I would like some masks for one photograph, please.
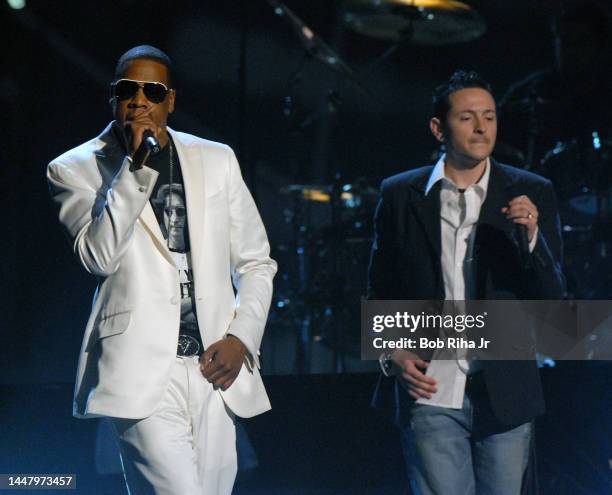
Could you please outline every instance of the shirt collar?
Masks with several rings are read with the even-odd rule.
[[[443,154],[434,167],[427,183],[425,190],[425,195],[427,196],[436,183],[443,180],[456,189],[456,185],[450,179],[445,176],[444,167],[446,156],[446,154]],[[471,186],[484,198],[487,192],[490,174],[490,158],[486,159],[485,171],[479,181]]]

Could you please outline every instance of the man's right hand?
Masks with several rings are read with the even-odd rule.
[[[417,399],[423,398],[430,399],[433,394],[437,392],[437,381],[428,376],[424,372],[430,363],[420,359],[413,353],[403,350],[396,350],[391,357],[393,365],[393,374],[398,378],[399,382],[412,398]]]
[[[124,125],[126,129],[130,129],[126,135],[131,136],[132,146],[131,153],[132,157],[142,142],[142,137],[145,130],[150,130],[159,140],[160,136],[161,130],[153,120],[150,115],[151,110],[139,108],[129,114],[129,119],[125,121]]]

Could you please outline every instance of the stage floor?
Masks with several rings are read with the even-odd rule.
[[[392,426],[383,420],[368,405],[378,375],[369,374],[274,376],[265,378],[273,406],[272,412],[241,422],[239,454],[240,470],[234,491],[235,495],[371,495],[406,495],[406,480],[398,436]],[[126,493],[118,467],[112,439],[99,420],[76,420],[71,417],[71,384],[38,384],[0,387],[2,402],[0,413],[1,442],[0,451],[0,473],[71,473],[77,475],[77,490],[69,493],[122,495]],[[563,362],[542,371],[549,413],[537,421],[537,445],[539,478],[542,495],[602,495],[612,493],[612,420],[612,363],[585,363]],[[31,493],[56,493],[38,490]]]

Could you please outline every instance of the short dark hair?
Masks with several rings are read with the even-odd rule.
[[[128,50],[118,59],[115,71],[115,80],[121,79],[129,63],[134,60],[141,59],[153,60],[165,66],[168,74],[168,81],[171,87],[172,85],[172,77],[171,70],[172,62],[168,55],[158,48],[148,45],[139,45]]]
[[[450,94],[463,89],[470,88],[481,88],[492,94],[491,85],[485,80],[475,71],[456,70],[447,82],[437,87],[434,91],[432,96],[433,108],[433,115],[444,123],[451,106],[449,98]]]

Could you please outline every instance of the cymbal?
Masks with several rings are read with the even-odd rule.
[[[480,37],[486,30],[486,23],[483,17],[466,3],[454,0],[346,0],[342,21],[351,29],[359,33],[373,38],[398,42],[404,41],[419,45],[438,46],[470,41]]]
[[[331,187],[327,185],[309,184],[290,184],[292,185],[285,186],[280,189],[281,194],[292,195],[307,201],[330,202],[330,195]]]
[[[281,194],[293,195],[305,201],[324,202],[330,202],[331,200],[333,187],[331,185],[309,184],[291,184],[280,189]],[[377,190],[368,186],[345,184],[340,193],[340,198],[345,206],[352,208],[360,204],[363,199],[372,198],[376,199],[378,192]]]

